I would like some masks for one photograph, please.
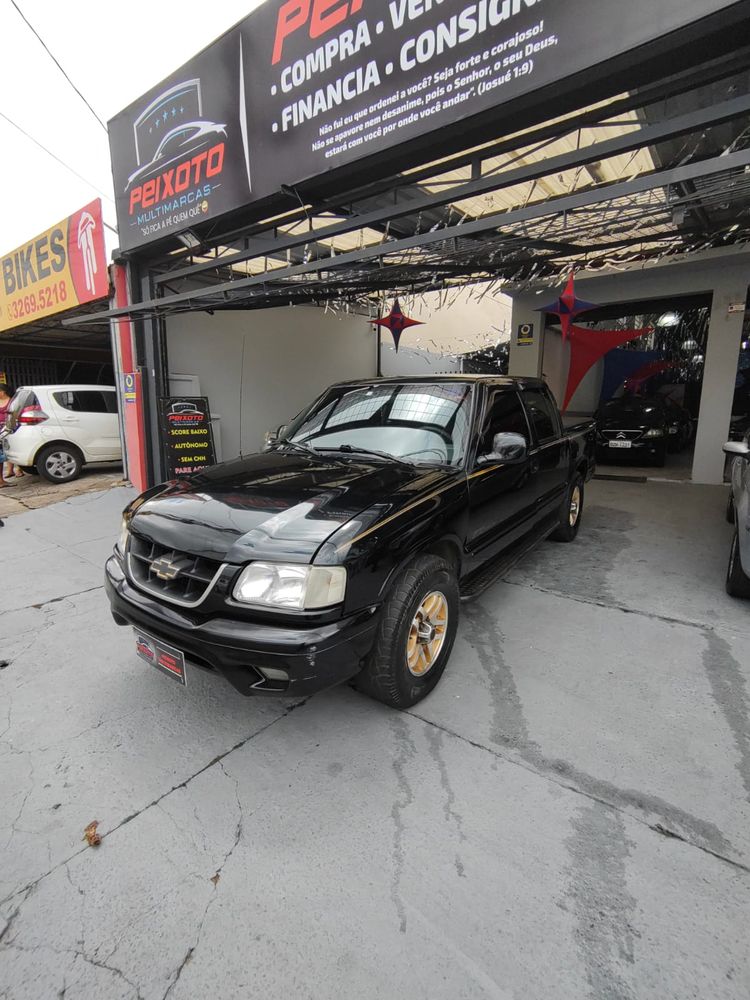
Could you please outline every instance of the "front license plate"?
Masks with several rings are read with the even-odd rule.
[[[609,442],[609,448],[625,448],[627,449],[632,447],[632,442],[628,440],[613,440]]]
[[[137,655],[146,662],[153,666],[173,679],[186,686],[185,656],[183,652],[145,633],[138,629],[134,629]]]

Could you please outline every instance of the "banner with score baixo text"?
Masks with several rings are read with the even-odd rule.
[[[102,216],[101,201],[96,199],[75,213],[23,245],[0,258],[0,332],[68,310],[82,304],[107,296],[109,286]]]

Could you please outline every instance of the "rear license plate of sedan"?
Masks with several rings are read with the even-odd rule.
[[[625,448],[627,449],[632,447],[632,442],[628,440],[613,440],[609,442],[609,448]]]
[[[137,655],[142,659],[179,683],[186,687],[186,680],[185,657],[183,652],[157,639],[138,629],[134,629]]]

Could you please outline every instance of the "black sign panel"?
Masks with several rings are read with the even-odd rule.
[[[109,124],[121,246],[128,250],[278,192],[282,184],[294,185],[481,114],[611,59],[735,4],[735,0],[427,0],[270,0]],[[495,132],[502,135],[502,118],[498,116]]]
[[[231,30],[166,80],[109,123],[110,139],[120,245],[125,250],[187,229],[249,202],[253,197],[247,152],[243,136],[245,125],[239,114],[239,36]]]
[[[160,400],[161,409],[162,439],[164,443],[168,478],[173,479],[181,477],[215,464],[215,456],[208,400],[206,397],[172,397]]]

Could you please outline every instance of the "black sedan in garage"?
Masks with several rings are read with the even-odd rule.
[[[664,466],[671,439],[685,433],[680,427],[673,409],[663,397],[626,395],[605,404],[597,413],[597,462],[607,463],[616,458],[632,459],[638,465],[650,464]]]

